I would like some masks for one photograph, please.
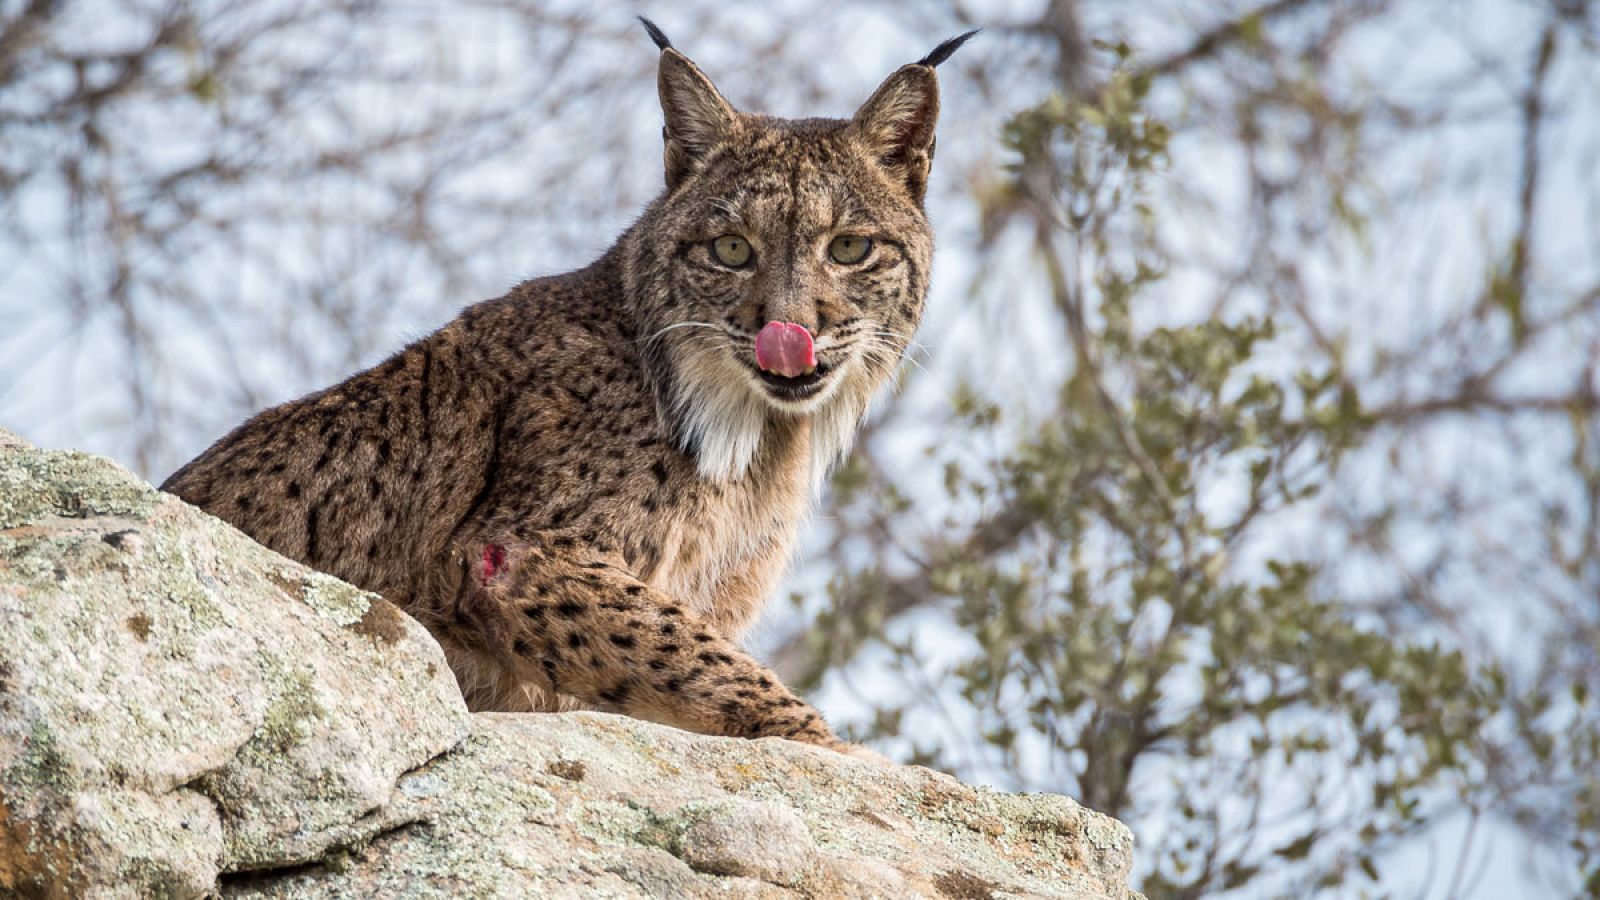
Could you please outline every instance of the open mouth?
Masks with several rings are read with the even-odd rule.
[[[770,394],[781,399],[790,400],[803,400],[818,393],[831,370],[831,366],[819,362],[811,373],[792,377],[788,377],[757,369],[757,374]]]

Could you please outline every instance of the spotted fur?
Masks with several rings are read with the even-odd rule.
[[[851,120],[785,120],[735,111],[698,68],[653,29],[659,46],[667,189],[601,259],[581,271],[522,283],[503,297],[472,306],[442,329],[339,385],[258,414],[172,476],[164,486],[282,553],[386,596],[423,622],[439,638],[471,708],[483,710],[609,709],[713,734],[782,736],[843,749],[817,713],[736,646],[784,572],[800,523],[823,476],[846,452],[870,398],[893,373],[922,315],[933,242],[922,204],[939,101],[932,63],[910,64],[893,73]],[[811,331],[825,376],[814,395],[792,400],[763,380],[752,358],[756,333],[767,321],[797,322]],[[752,265],[732,270],[712,257],[709,243],[723,234],[741,235],[756,252]],[[874,249],[849,267],[829,259],[827,245],[839,233],[869,237]]]

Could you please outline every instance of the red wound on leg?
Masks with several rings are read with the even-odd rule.
[[[505,547],[497,544],[487,544],[484,549],[482,555],[482,579],[487,582],[505,570],[507,566],[507,555]]]

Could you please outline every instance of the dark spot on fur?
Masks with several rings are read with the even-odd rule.
[[[307,509],[305,528],[306,536],[306,548],[305,559],[309,562],[315,562],[319,557],[318,539],[319,535],[318,508],[313,505]]]
[[[418,386],[419,420],[426,426],[430,419],[430,402],[429,395],[431,388],[431,381],[433,358],[432,349],[424,349],[422,365]]]

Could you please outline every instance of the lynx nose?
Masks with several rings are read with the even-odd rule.
[[[816,370],[816,361],[811,333],[803,326],[793,323],[772,321],[762,328],[756,337],[755,350],[757,365],[764,371],[790,378],[810,374]]]

